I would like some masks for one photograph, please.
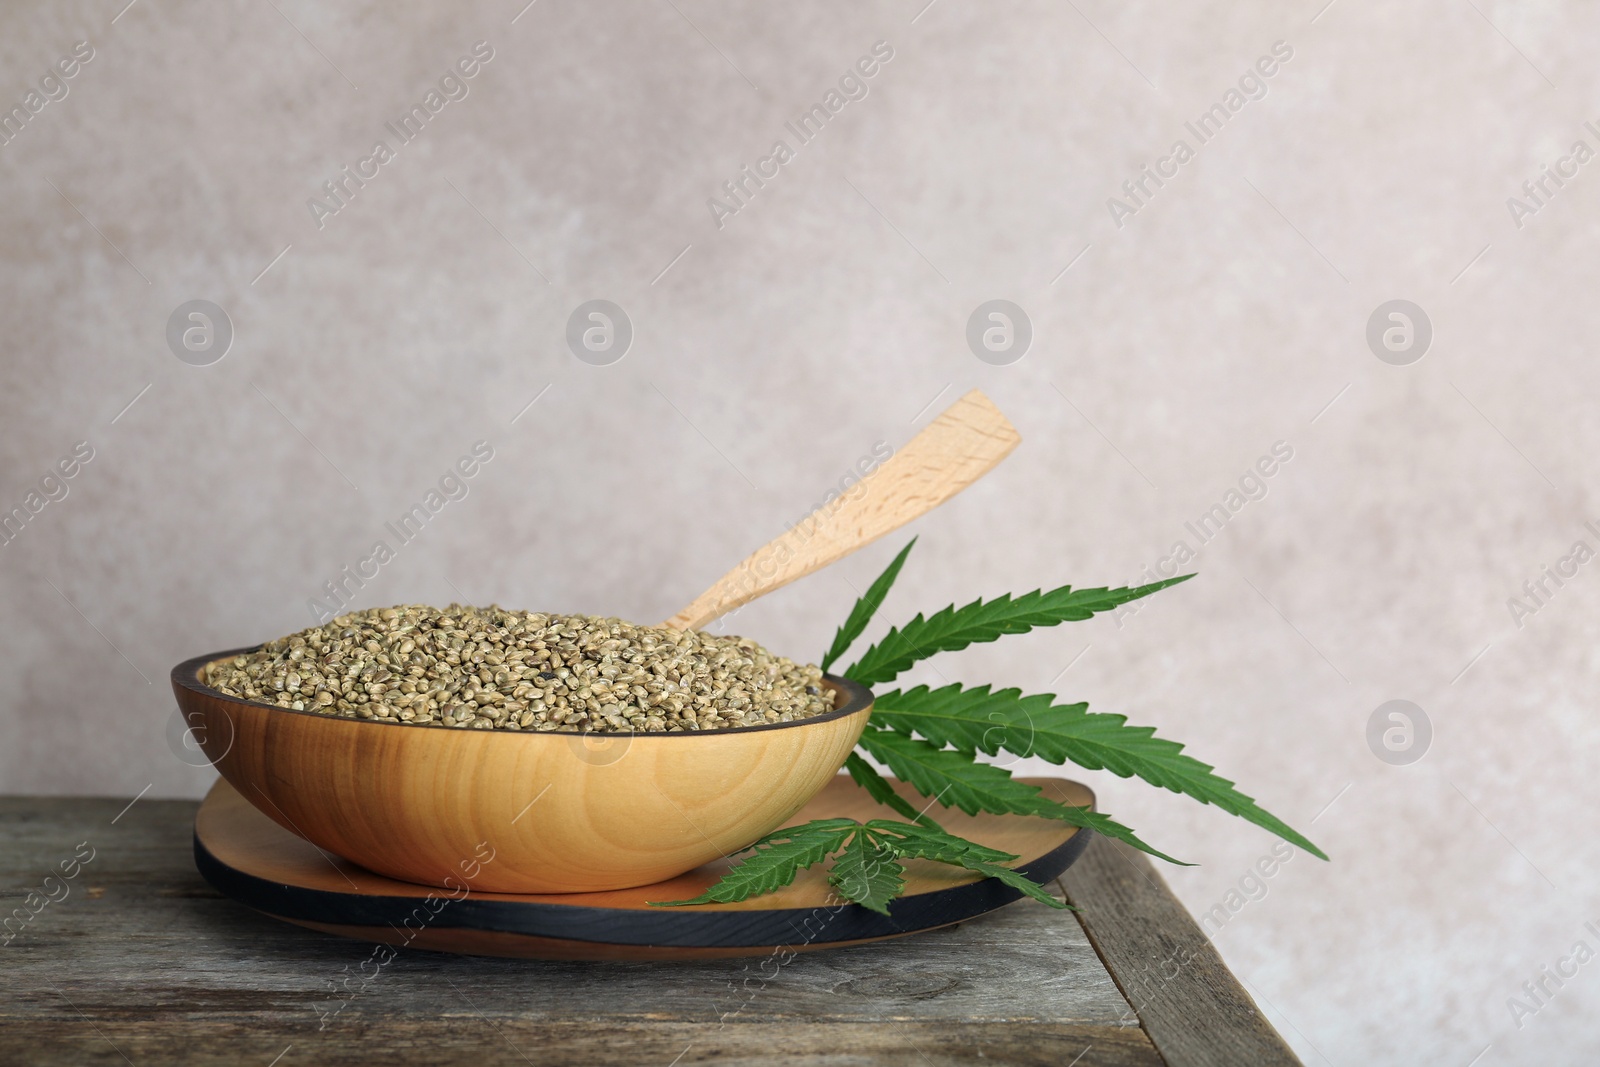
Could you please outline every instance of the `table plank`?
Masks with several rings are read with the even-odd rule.
[[[1060,880],[1070,901],[1082,909],[1080,916],[1089,938],[1169,1067],[1274,1067],[1301,1064],[1227,968],[1203,932],[1157,874],[1146,856],[1128,846],[1099,836]]]
[[[112,823],[126,802],[61,798],[0,798],[0,911],[9,912],[86,843],[94,857],[0,951],[0,1061],[25,1048],[28,1063],[269,1063],[287,1048],[277,1067],[368,1062],[449,1064],[613,1062],[799,1064],[888,1063],[920,1066],[975,1063],[1062,1064],[1152,1067],[1163,1063],[1077,921],[1027,900],[958,926],[897,941],[794,957],[781,967],[772,959],[652,963],[569,963],[465,957],[406,950],[381,969],[372,964],[373,945],[322,935],[260,916],[217,894],[199,878],[192,861],[193,802],[141,800]]]

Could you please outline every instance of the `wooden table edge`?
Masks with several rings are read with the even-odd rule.
[[[1235,1067],[1241,1063],[1259,1067],[1304,1067],[1235,977],[1187,909],[1178,900],[1143,852],[1096,834],[1081,857],[1057,879],[1087,937],[1167,1067]]]

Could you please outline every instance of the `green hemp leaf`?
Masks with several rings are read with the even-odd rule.
[[[845,819],[820,820],[780,830],[751,847],[752,854],[701,895],[690,900],[653,903],[661,907],[744,900],[789,884],[800,870],[838,852],[828,880],[841,897],[888,916],[892,901],[904,888],[902,859],[923,859],[963,868],[998,880],[1047,905],[1065,909],[1069,906],[1023,875],[1002,865],[1019,857],[995,850],[925,825],[875,819],[864,824]]]
[[[1074,589],[1067,585],[1046,593],[1037,590],[1014,599],[1008,593],[990,601],[978,600],[958,609],[951,605],[925,619],[920,613],[910,622],[889,632],[845,672],[845,676],[869,686],[891,680],[916,662],[943,651],[954,651],[975,643],[991,642],[1004,635],[1027,632],[1036,627],[1053,626],[1066,621],[1080,621],[1186,580],[1194,575],[1185,575],[1137,587]]]
[[[661,902],[655,906],[672,906],[745,900],[751,896],[769,893],[791,883],[800,870],[820,862],[845,844],[859,825],[854,819],[829,819],[783,828],[763,838],[750,847],[751,856],[737,865],[717,883],[695,898],[681,901]]]
[[[997,880],[1051,907],[1068,907],[1027,876],[1005,865],[1019,858],[948,833],[926,811],[936,805],[973,814],[981,812],[1050,818],[1113,838],[1170,862],[1181,863],[1142,841],[1134,831],[1101,812],[1069,804],[979,758],[1004,752],[1136,778],[1239,816],[1326,860],[1320,849],[1171,740],[1156,737],[1153,728],[1129,725],[1124,715],[1088,712],[1086,703],[1056,704],[1054,694],[1023,695],[1019,690],[955,684],[934,689],[924,686],[878,694],[865,730],[844,768],[874,800],[909,821],[828,819],[780,829],[757,842],[723,878],[695,899],[660,904],[668,906],[744,900],[791,884],[800,871],[835,856],[828,880],[840,896],[886,916],[905,887],[903,860],[925,860],[959,867]],[[1191,578],[1192,574],[1134,587],[1060,588],[948,607],[891,629],[843,674],[864,685],[887,683],[922,659],[1035,628],[1085,619]],[[904,566],[914,538],[856,602],[821,663],[826,671],[863,634]],[[922,809],[901,795],[868,756],[931,801]]]
[[[1209,765],[1183,753],[1183,744],[1156,737],[1154,728],[1129,725],[1122,715],[1087,712],[1087,703],[1055,705],[1053,693],[1023,697],[1017,689],[991,691],[989,686],[969,688],[953,685],[930,691],[925,685],[903,692],[893,691],[877,697],[871,719],[908,738],[914,732],[932,744],[970,756],[976,751],[992,756],[1003,750],[1022,757],[1035,756],[1058,765],[1069,761],[1090,769],[1106,769],[1121,777],[1135,777],[1237,815],[1326,860],[1326,855],[1306,838],[1262,808]]]
[[[820,666],[824,672],[839,658],[862,633],[885,598],[916,541],[915,536],[901,551],[886,570],[870,585],[866,593],[857,600],[844,624],[839,627],[832,645],[821,661]]]

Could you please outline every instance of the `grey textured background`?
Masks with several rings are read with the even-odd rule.
[[[10,509],[82,439],[96,456],[0,555],[6,653],[0,660],[0,791],[200,796],[212,776],[169,751],[167,671],[176,660],[308,626],[307,602],[480,437],[496,458],[361,594],[360,604],[456,599],[659,620],[804,511],[880,440],[898,446],[964,389],[980,386],[1016,421],[1026,443],[987,480],[911,528],[922,535],[884,620],[1011,589],[1133,581],[1280,439],[1294,456],[1200,555],[1199,577],[1125,617],[1064,626],[941,658],[918,675],[1046,689],[1161,727],[1326,847],[1331,865],[1298,854],[1217,935],[1222,952],[1307,1063],[1587,1063],[1600,1039],[1600,962],[1584,967],[1529,1019],[1507,1003],[1598,925],[1594,563],[1518,628],[1506,600],[1590,533],[1594,455],[1600,162],[1591,162],[1519,229],[1505,202],[1600,120],[1595,8],[1537,2],[985,4],[954,0],[804,6],[563,0],[369,4],[34,2],[0,5],[0,104],[9,109],[81,38],[97,55],[0,153],[0,508]],[[1223,901],[1273,841],[1249,825],[1144,785],[1085,772],[1107,809],[1198,866],[1167,875],[1197,913]],[[813,658],[899,537],[743,610],[730,626],[784,652]],[[495,57],[344,209],[318,229],[305,203],[480,39]],[[895,58],[720,231],[705,203],[881,39]],[[1105,202],[1176,139],[1279,39],[1294,57],[1138,214],[1115,227]],[[567,315],[595,297],[624,307],[636,337],[621,363],[593,368],[565,350]],[[993,297],[1021,304],[1036,335],[1020,363],[989,367],[965,347],[966,316]],[[220,363],[192,368],[167,349],[168,314],[197,297],[225,307],[237,335]],[[1393,297],[1423,306],[1435,337],[1420,363],[1386,366],[1365,345],[1368,314]],[[1435,737],[1420,763],[1387,766],[1365,741],[1372,709],[1400,697],[1426,709]]]

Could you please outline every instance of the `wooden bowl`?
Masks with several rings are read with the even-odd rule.
[[[255,650],[242,649],[196,657],[173,668],[172,683],[183,718],[211,761],[239,793],[276,822],[314,844],[380,874],[424,885],[502,893],[568,893],[621,889],[662,882],[743,847],[786,822],[835,776],[865,727],[872,704],[871,690],[846,679],[824,676],[834,698],[834,712],[794,722],[693,733],[584,734],[573,732],[525,732],[387,723],[297,711],[226,696],[200,682],[201,669],[213,661]]]

